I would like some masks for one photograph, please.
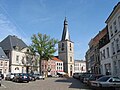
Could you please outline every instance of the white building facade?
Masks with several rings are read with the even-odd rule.
[[[58,57],[54,57],[50,60],[48,60],[48,75],[56,76],[58,74],[56,73],[61,73],[61,75],[64,71],[63,70],[63,61],[57,58]]]
[[[32,70],[32,66],[33,64],[32,59],[32,55],[31,57],[26,54],[26,51],[27,53],[29,49],[28,48],[24,48],[24,49],[20,51],[16,50],[13,50],[12,53],[12,58],[11,69],[11,73],[24,73],[29,72],[29,74]]]
[[[9,73],[9,60],[7,56],[5,54],[1,47],[0,48],[0,70],[2,73],[2,75],[3,73],[5,77],[6,75],[7,74]]]
[[[113,67],[112,69],[113,65],[113,62],[111,56],[111,44],[109,43],[107,44],[103,47],[100,49],[100,58],[101,70],[101,74],[106,75],[113,75],[114,74],[113,71]]]
[[[114,8],[112,12],[106,21],[106,23],[108,26],[109,35],[111,48],[111,54],[112,56],[111,57],[113,65],[113,71],[114,75],[120,76],[120,68],[119,70],[120,66],[120,1]]]
[[[12,73],[27,73],[25,72],[30,73],[32,73],[34,71],[38,71],[38,67],[37,65],[36,70],[34,70],[35,68],[35,60],[36,60],[34,55],[31,55],[30,50],[26,44],[20,39],[16,36],[12,36],[10,35],[8,36],[3,40],[0,42],[0,45],[3,49],[5,53],[9,60],[9,72]]]
[[[76,72],[82,73],[86,72],[86,61],[80,60],[75,60],[74,63],[74,72],[75,72],[78,73]]]

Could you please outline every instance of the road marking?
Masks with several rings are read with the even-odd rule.
[[[2,84],[1,86],[5,88],[8,88],[6,86]]]

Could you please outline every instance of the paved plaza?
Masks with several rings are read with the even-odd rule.
[[[69,79],[63,78],[47,78],[44,80],[40,80],[34,81],[27,83],[17,83],[10,81],[3,81],[2,83],[2,87],[0,87],[0,90],[91,90],[87,88],[90,88],[88,87],[80,82],[81,81],[71,78],[67,78]]]

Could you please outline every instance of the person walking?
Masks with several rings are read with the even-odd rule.
[[[0,70],[0,85],[1,87],[2,80],[4,77],[4,76]]]

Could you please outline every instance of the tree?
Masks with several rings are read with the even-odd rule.
[[[34,54],[35,52],[39,54],[39,70],[41,74],[41,60],[45,59],[43,60],[49,60],[52,56],[53,58],[53,55],[56,51],[55,46],[58,42],[58,40],[53,38],[49,38],[51,37],[46,35],[46,34],[43,35],[39,33],[37,35],[35,34],[31,37],[32,43],[30,46]]]

